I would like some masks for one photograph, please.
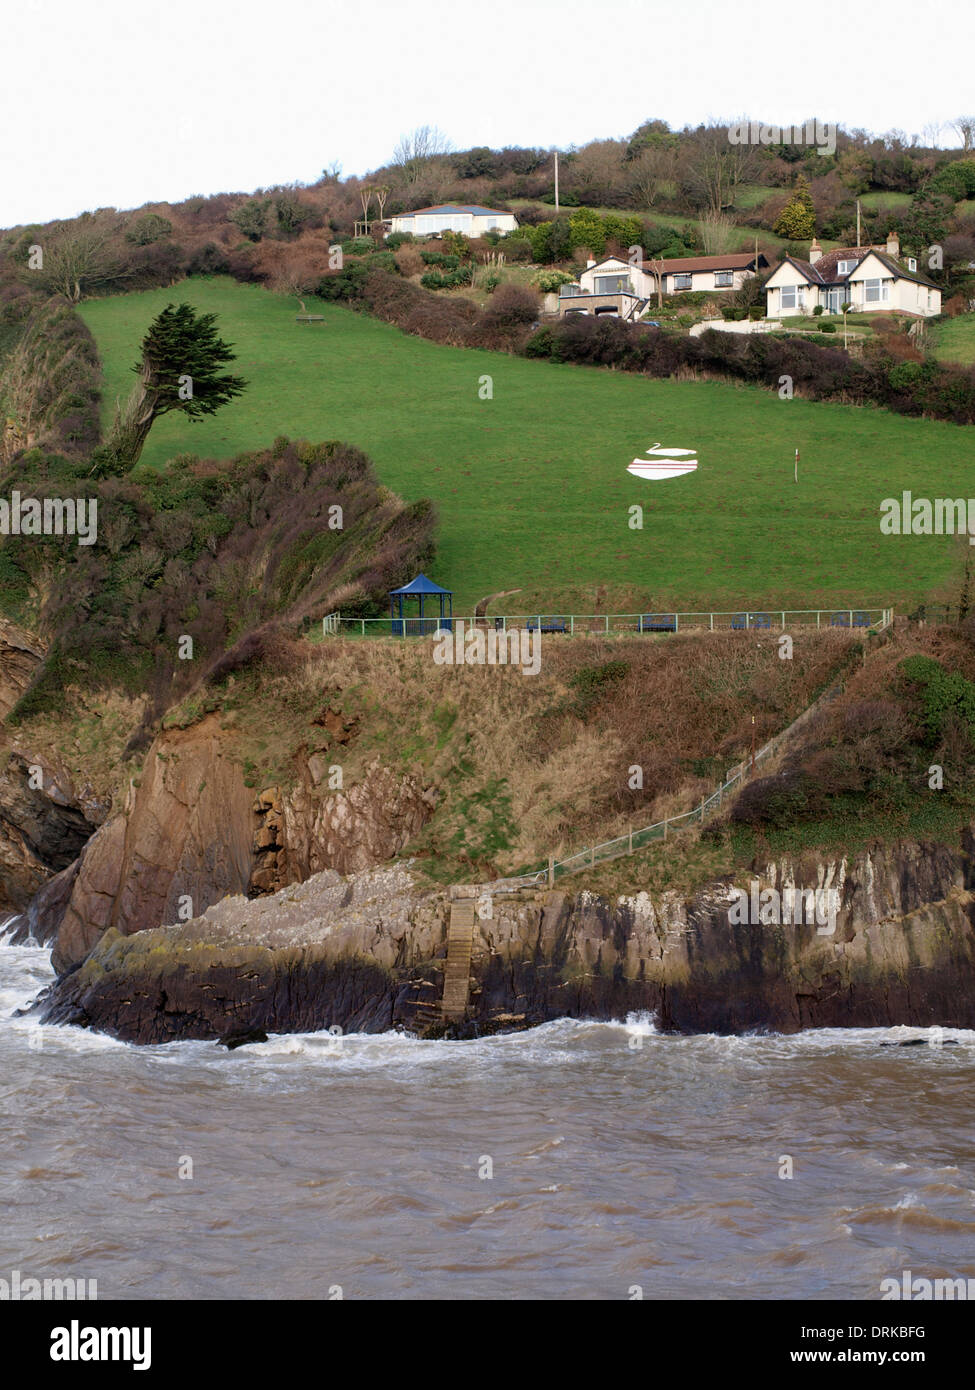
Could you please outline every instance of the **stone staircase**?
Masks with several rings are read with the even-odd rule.
[[[471,960],[476,917],[474,900],[468,898],[451,902],[441,1011],[444,1022],[463,1019],[466,1012],[469,995]]]

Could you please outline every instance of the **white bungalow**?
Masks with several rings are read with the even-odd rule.
[[[812,241],[808,262],[787,256],[767,281],[767,315],[769,319],[811,314],[818,304],[829,314],[840,313],[844,303],[851,303],[856,312],[903,312],[926,318],[941,312],[941,291],[937,285],[920,272],[915,258],[900,259],[899,238],[891,233],[885,245],[837,249],[823,253],[817,240]]]
[[[410,233],[419,237],[434,235],[447,230],[463,233],[469,237],[477,237],[490,230],[509,232],[517,229],[518,223],[514,214],[477,205],[462,205],[446,204],[423,208],[393,216],[387,234],[399,232]]]

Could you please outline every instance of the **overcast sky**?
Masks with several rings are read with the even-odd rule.
[[[4,13],[0,125],[4,168],[0,188],[0,226],[47,220],[105,206],[132,208],[149,201],[318,179],[323,168],[338,161],[344,175],[366,172],[388,161],[399,135],[423,124],[440,126],[457,149],[478,145],[567,146],[629,133],[645,119],[660,116],[674,125],[747,115],[778,125],[812,117],[881,132],[897,127],[911,134],[944,122],[943,144],[959,144],[948,122],[975,109],[975,7],[887,3],[855,6],[833,0],[790,6],[730,6],[726,0],[614,0],[610,5],[568,0],[431,0],[337,4],[330,0],[174,0],[161,4],[96,0],[19,0]]]

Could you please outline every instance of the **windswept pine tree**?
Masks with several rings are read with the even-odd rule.
[[[237,359],[232,347],[216,334],[216,313],[197,313],[190,304],[168,305],[152,323],[142,342],[141,360],[132,368],[141,379],[124,406],[118,406],[109,444],[96,452],[94,472],[101,474],[128,472],[138,460],[155,419],[176,409],[195,420],[211,414],[242,393],[248,383],[240,376],[220,373],[220,367]]]

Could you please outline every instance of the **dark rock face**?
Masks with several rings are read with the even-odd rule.
[[[730,921],[731,887],[716,883],[687,901],[673,893],[605,901],[586,892],[497,895],[474,929],[470,1007],[459,1034],[530,1025],[559,1017],[620,1018],[633,1011],[651,1010],[667,1030],[736,1033],[761,1028],[790,1033],[808,1027],[897,1025],[975,1027],[975,899],[965,886],[971,873],[966,850],[907,844],[832,863],[784,861],[764,867],[763,885],[834,886],[841,904],[833,932],[822,935],[815,924],[746,925]],[[220,1037],[240,1031],[381,1031],[399,1025],[423,1031],[435,1025],[442,991],[449,904],[444,894],[419,894],[407,870],[397,867],[342,877],[330,870],[267,898],[228,898],[191,923],[131,935],[108,931],[82,965],[60,980],[40,1004],[46,1021],[97,1027],[133,1043]]]
[[[68,780],[25,752],[9,752],[0,773],[0,910],[23,911],[35,896],[52,878],[74,862],[107,813],[107,806],[89,795],[76,796]]]

